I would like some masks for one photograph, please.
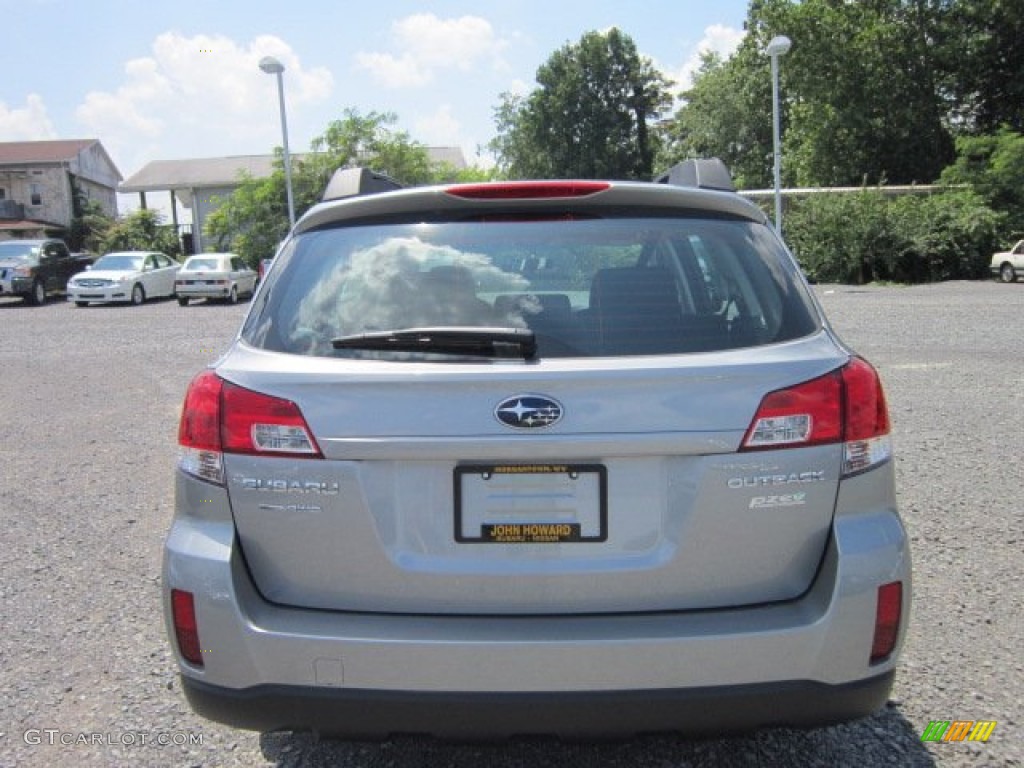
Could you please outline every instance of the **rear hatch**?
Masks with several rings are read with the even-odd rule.
[[[225,456],[226,477],[241,548],[258,589],[268,600],[287,605],[338,610],[417,613],[584,613],[692,609],[768,602],[796,597],[808,587],[822,556],[831,523],[841,463],[841,445],[736,453],[764,395],[833,370],[846,360],[825,333],[779,350],[617,363],[564,361],[526,367],[420,365],[415,377],[386,363],[359,374],[326,370],[283,374],[280,354],[238,348],[218,373],[229,381],[297,403],[324,458]],[[528,413],[543,401],[561,410],[561,419],[547,427],[514,429],[499,420],[498,409]]]
[[[241,549],[259,592],[278,604],[333,610],[441,614],[557,614],[701,609],[788,600],[808,589],[826,547],[843,457],[840,434],[778,450],[778,401],[762,413],[766,395],[826,376],[850,359],[827,330],[791,258],[757,209],[734,196],[647,185],[555,182],[401,192],[317,207],[300,222],[251,309],[239,341],[215,371],[234,394],[222,401],[238,431],[238,449],[224,452],[224,470]],[[840,385],[829,379],[815,391],[838,405]],[[757,413],[771,439],[747,435]]]

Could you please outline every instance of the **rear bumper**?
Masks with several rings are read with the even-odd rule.
[[[239,691],[213,686],[183,676],[184,693],[194,711],[210,719],[239,727],[263,731],[307,729],[358,739],[403,734],[427,734],[444,739],[504,739],[541,733],[566,738],[606,738],[665,732],[716,734],[748,729],[750,725],[792,727],[820,726],[848,721],[872,713],[885,703],[894,679],[893,670],[872,678],[843,685],[827,685],[810,681],[651,691],[524,693],[441,693],[332,689],[316,687],[263,686]]]
[[[232,286],[229,284],[222,286],[198,286],[176,285],[175,292],[178,297],[185,298],[225,298],[229,296]]]
[[[237,544],[225,490],[179,477],[179,493],[197,497],[188,507],[225,511],[218,521],[178,514],[166,542],[163,581],[170,638],[169,591],[180,589],[193,592],[203,667],[179,660],[185,691],[196,711],[212,719],[256,730],[311,729],[355,738],[414,732],[457,738],[492,738],[518,734],[619,735],[658,731],[719,732],[778,725],[819,726],[867,715],[885,702],[910,613],[911,579],[908,539],[895,509],[877,503],[879,478],[869,474],[845,480],[840,496],[837,515],[819,572],[805,595],[788,602],[714,610],[595,615],[491,616],[379,614],[287,608],[267,602],[253,586]],[[881,663],[869,664],[880,584],[903,581],[902,621],[897,649]]]

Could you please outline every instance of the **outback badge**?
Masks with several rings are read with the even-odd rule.
[[[494,414],[498,421],[509,427],[519,429],[527,429],[551,426],[560,420],[563,414],[563,409],[560,403],[548,396],[529,394],[525,394],[507,398],[499,403],[495,409]]]

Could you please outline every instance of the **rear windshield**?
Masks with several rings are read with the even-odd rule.
[[[765,345],[805,336],[819,329],[819,320],[791,261],[767,226],[738,220],[677,218],[617,218],[613,219],[487,221],[351,226],[308,232],[293,239],[281,253],[273,281],[246,323],[242,337],[257,347],[294,354],[330,357],[407,360],[433,357],[417,353],[333,348],[332,339],[359,334],[416,328],[469,327],[532,329],[540,358],[681,354]]]
[[[92,266],[96,270],[126,270],[141,271],[143,264],[143,256],[112,254],[101,258]]]
[[[221,269],[221,262],[215,258],[189,258],[182,268],[188,271],[215,271]]]

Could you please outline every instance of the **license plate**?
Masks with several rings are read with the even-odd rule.
[[[461,543],[537,544],[601,542],[607,539],[607,492],[606,469],[602,464],[525,464],[459,465],[454,471],[455,539]]]

